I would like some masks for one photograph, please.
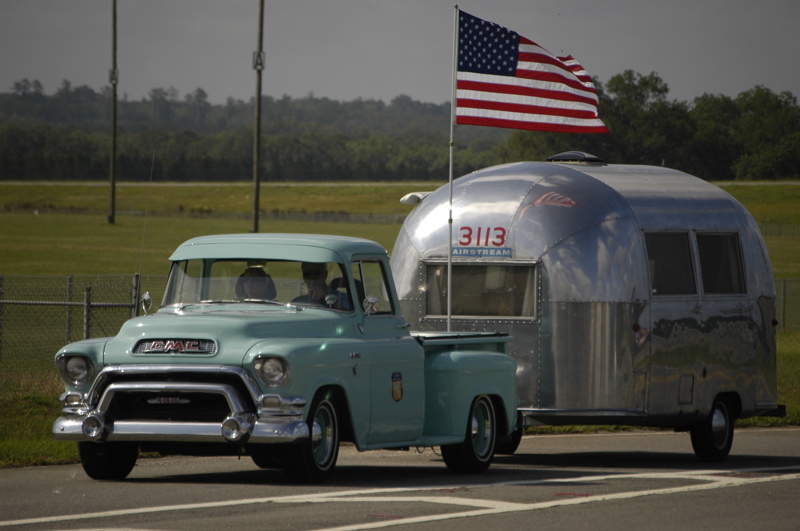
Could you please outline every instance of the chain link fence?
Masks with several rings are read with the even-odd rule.
[[[758,223],[761,232],[764,237],[782,237],[794,239],[800,237],[800,225],[792,224],[764,223]]]
[[[161,301],[166,276],[134,276],[0,277],[0,400],[34,394],[57,396],[64,390],[54,366],[53,359],[56,352],[65,344],[82,339],[114,336],[125,321],[139,313],[137,302],[140,293],[150,290],[154,301]],[[775,281],[777,290],[776,311],[779,330],[800,330],[800,279],[779,279]]]
[[[776,318],[778,321],[778,330],[800,330],[800,279],[775,279],[776,297]]]
[[[53,359],[56,352],[67,343],[83,339],[114,336],[124,321],[136,315],[138,294],[149,289],[146,285],[163,289],[165,276],[140,278],[138,274],[130,276],[70,276],[66,277],[26,276],[0,277],[0,399],[17,397],[33,393],[58,396],[63,390],[63,385],[55,370]]]

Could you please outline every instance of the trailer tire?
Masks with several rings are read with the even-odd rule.
[[[733,440],[735,419],[731,412],[729,404],[723,399],[717,398],[714,402],[709,418],[692,427],[690,431],[692,445],[696,455],[702,462],[721,462],[726,459],[731,449]]]
[[[497,427],[496,418],[492,402],[487,396],[479,396],[473,401],[468,418],[463,443],[441,446],[442,456],[448,469],[456,473],[465,474],[483,473],[490,465],[494,455]]]
[[[307,483],[320,483],[324,481],[333,473],[338,457],[340,436],[338,419],[335,406],[331,400],[323,396],[315,399],[311,407],[307,423],[309,427],[310,438],[298,445],[286,446],[281,453],[285,458],[284,471],[291,480]]]
[[[109,443],[88,442],[78,442],[79,454],[82,466],[86,474],[94,480],[123,480],[129,475],[135,465],[138,455],[138,445],[134,443],[119,442]]]

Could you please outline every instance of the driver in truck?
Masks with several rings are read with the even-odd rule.
[[[326,299],[330,294],[338,297],[333,304],[334,308],[348,311],[352,308],[349,297],[344,293],[336,289],[340,286],[332,286],[327,283],[327,279],[328,273],[327,264],[321,263],[303,262],[301,265],[302,276],[307,288],[307,294],[297,298],[292,302],[305,302],[314,304],[329,305]]]

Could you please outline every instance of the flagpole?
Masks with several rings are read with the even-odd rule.
[[[448,227],[449,231],[448,244],[447,277],[447,331],[451,332],[452,310],[452,266],[453,234],[453,195],[454,151],[454,131],[456,108],[457,66],[458,44],[458,30],[459,8],[455,4],[453,49],[452,70],[451,118],[450,123],[449,156],[449,208]]]

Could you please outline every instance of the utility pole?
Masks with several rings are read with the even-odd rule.
[[[253,226],[251,232],[258,233],[259,229],[260,183],[260,160],[261,151],[260,147],[261,139],[261,103],[262,81],[262,73],[264,66],[265,55],[263,51],[263,22],[264,0],[260,0],[259,15],[258,50],[253,53],[253,67],[256,71],[257,77],[257,82],[255,106],[254,142],[253,161]]]
[[[108,217],[108,224],[115,224],[115,195],[117,136],[117,85],[118,81],[117,58],[117,1],[113,0],[112,29],[112,68],[109,73],[109,81],[112,87],[112,133],[110,163],[110,209]]]

